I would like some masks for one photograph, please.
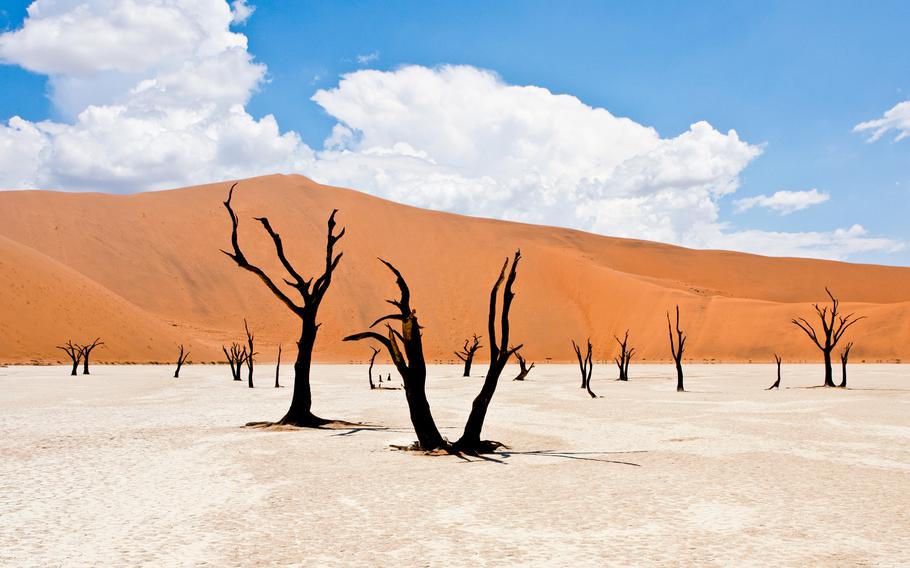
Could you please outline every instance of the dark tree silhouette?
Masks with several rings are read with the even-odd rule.
[[[81,347],[69,340],[68,339],[67,343],[61,346],[57,346],[56,348],[64,351],[70,358],[72,362],[71,376],[77,376],[78,366],[82,356]]]
[[[278,350],[278,354],[275,373],[275,383],[274,388],[279,388],[282,386],[279,384],[280,368],[281,363],[282,347],[279,343]]]
[[[764,390],[771,390],[776,388],[779,389],[781,380],[781,364],[782,360],[781,357],[776,354],[773,355],[775,359],[777,367],[777,378],[775,382],[769,387]]]
[[[824,387],[834,387],[831,354],[834,349],[847,330],[855,323],[867,317],[865,316],[856,317],[853,313],[841,317],[839,310],[839,302],[826,286],[825,290],[832,303],[830,307],[826,306],[822,308],[817,304],[813,305],[822,327],[820,335],[816,330],[806,319],[801,317],[791,320],[791,322],[802,330],[823,353],[825,368],[825,378]]]
[[[388,336],[372,331],[346,336],[345,341],[369,339],[377,341],[386,349],[402,378],[408,403],[410,416],[418,441],[412,448],[429,452],[437,450],[468,454],[489,453],[502,446],[499,442],[480,440],[482,426],[499,378],[510,356],[522,346],[509,348],[509,313],[514,294],[512,290],[521,253],[517,250],[507,276],[506,271],[509,267],[508,257],[491,291],[488,324],[491,343],[491,362],[480,392],[475,399],[462,436],[454,443],[450,443],[441,436],[432,415],[426,396],[426,365],[423,350],[421,333],[415,310],[410,307],[410,291],[402,275],[390,262],[379,259],[395,275],[400,294],[400,300],[387,300],[399,311],[377,319],[370,327],[389,321],[400,321],[401,331],[397,330],[387,323]],[[496,309],[499,290],[505,280],[506,285],[503,293],[499,344],[496,340]]]
[[[89,360],[91,352],[96,348],[104,345],[104,342],[99,339],[101,338],[96,338],[91,344],[81,345],[80,349],[82,353],[83,375],[89,374]]]
[[[370,389],[373,390],[377,388],[373,381],[372,376],[372,370],[374,365],[375,359],[380,351],[380,350],[374,347],[371,347],[372,353],[370,360],[368,371],[368,377],[369,381]],[[380,374],[379,381],[379,386],[381,387],[382,380]]]
[[[333,421],[318,417],[312,413],[312,399],[310,383],[310,370],[313,350],[319,326],[316,321],[318,309],[331,283],[332,275],[343,255],[334,253],[335,246],[345,233],[345,228],[335,235],[335,216],[338,210],[333,210],[327,221],[326,255],[323,272],[319,277],[306,279],[295,269],[285,255],[281,236],[272,229],[268,219],[264,217],[256,218],[273,241],[277,257],[292,280],[284,279],[285,283],[294,288],[303,301],[299,306],[261,269],[248,261],[240,247],[238,239],[238,218],[231,207],[231,199],[236,182],[231,188],[227,199],[224,203],[232,223],[231,243],[233,252],[222,251],[241,268],[255,274],[277,298],[301,320],[301,335],[297,343],[298,351],[294,366],[295,380],[291,404],[286,414],[276,424],[303,427],[320,427]],[[249,425],[269,426],[273,423],[250,423]]]
[[[174,378],[179,378],[179,375],[181,368],[188,358],[190,352],[185,350],[184,345],[180,343],[177,362],[177,366],[174,374]]]
[[[841,362],[842,366],[842,380],[838,387],[841,388],[847,388],[847,365],[850,351],[853,345],[853,342],[848,342],[843,350],[840,355]]]
[[[225,346],[222,346],[223,351],[230,366],[232,377],[234,381],[241,381],[241,376],[242,366],[245,361],[247,355],[245,346],[241,348],[240,344],[233,342],[229,351]]]
[[[621,340],[616,336],[614,335],[615,340],[619,345],[621,350],[619,356],[613,359],[619,370],[619,381],[628,381],[629,376],[628,371],[629,364],[636,349],[628,347],[628,338],[629,332],[628,328],[625,332],[624,338]]]
[[[593,398],[597,398],[597,395],[591,390],[591,380],[593,371],[592,344],[588,338],[586,355],[583,357],[581,352],[581,348],[572,339],[572,344],[576,354],[582,378],[582,388],[587,389],[588,394]]]
[[[248,388],[254,388],[253,374],[254,366],[254,356],[258,354],[258,353],[254,351],[254,336],[250,331],[246,320],[244,317],[244,326],[247,339],[247,348],[245,360],[248,372]]]
[[[515,355],[519,363],[520,370],[519,374],[512,380],[519,381],[523,381],[529,373],[534,367],[535,363],[532,362],[529,367],[526,363],[526,361],[519,351],[515,351]]]
[[[464,368],[463,377],[469,377],[472,364],[475,353],[482,347],[480,343],[480,337],[474,333],[472,344],[469,339],[465,339],[463,348],[461,352],[455,351],[456,356],[464,362]]]
[[[676,304],[676,339],[674,343],[674,331],[670,321],[669,311],[666,315],[668,323],[668,328],[671,352],[674,359],[677,372],[677,392],[684,392],[684,384],[682,362],[683,355],[687,338],[680,327],[680,321],[679,306]]]

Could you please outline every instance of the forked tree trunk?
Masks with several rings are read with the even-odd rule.
[[[672,356],[674,360],[677,373],[677,392],[684,392],[684,379],[682,361],[685,345],[687,338],[680,327],[680,314],[679,307],[677,304],[676,309],[676,338],[674,342],[674,331],[670,321],[669,311],[667,312],[668,330]]]
[[[104,342],[99,339],[101,338],[97,338],[90,344],[81,346],[83,366],[83,375],[89,375],[89,360],[91,352],[97,347],[103,346]]]
[[[781,363],[782,359],[776,353],[774,356],[776,361],[777,369],[777,378],[775,382],[769,387],[765,390],[779,389],[781,380]]]
[[[182,366],[188,358],[190,352],[186,351],[183,344],[179,345],[179,350],[176,369],[174,374],[174,378],[179,378],[179,374]]]
[[[520,370],[518,375],[512,380],[517,381],[523,381],[529,373],[534,367],[536,363],[531,363],[529,367],[526,361],[520,353],[521,352],[515,352],[516,357],[519,363]]]
[[[831,353],[849,328],[857,322],[865,318],[866,316],[855,317],[852,313],[845,316],[839,315],[839,300],[834,297],[830,290],[826,286],[825,290],[831,301],[831,306],[820,307],[817,303],[813,305],[821,324],[821,332],[817,332],[815,328],[803,317],[796,318],[790,321],[802,330],[823,353],[825,372],[824,387],[834,387]]]
[[[72,364],[71,371],[71,376],[78,376],[78,369],[82,354],[81,348],[70,340],[64,345],[56,347],[65,352],[71,360]]]
[[[840,356],[842,367],[842,380],[838,387],[841,388],[847,388],[847,366],[849,354],[853,345],[852,341],[846,345],[844,350]]]
[[[481,346],[480,343],[480,337],[475,334],[473,336],[473,342],[469,346],[470,341],[466,338],[464,342],[463,350],[459,352],[455,352],[456,356],[464,362],[463,377],[469,377],[473,361],[474,356]]]

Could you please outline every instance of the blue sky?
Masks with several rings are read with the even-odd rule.
[[[346,150],[365,151],[365,140],[393,140],[389,132],[368,133],[375,123],[358,128],[352,116],[310,99],[319,90],[336,90],[343,75],[370,69],[391,73],[411,64],[433,69],[449,63],[493,71],[504,85],[541,87],[656,130],[664,140],[685,134],[693,123],[705,121],[722,135],[731,129],[760,155],[737,158],[733,170],[739,187],[734,192],[710,190],[717,217],[706,220],[723,233],[716,237],[693,236],[695,229],[675,220],[673,231],[648,227],[663,211],[654,208],[637,229],[625,234],[695,246],[721,246],[774,254],[787,248],[750,244],[755,230],[786,243],[788,234],[820,233],[797,253],[910,266],[910,228],[910,139],[893,141],[901,131],[892,130],[870,143],[869,132],[854,132],[855,125],[878,118],[910,96],[910,44],[905,40],[910,2],[625,3],[573,2],[567,7],[550,2],[446,3],[400,2],[255,2],[253,14],[230,29],[248,39],[247,52],[267,68],[242,104],[255,121],[272,114],[281,133],[296,132],[305,151],[319,152],[337,124],[347,125],[364,139],[344,142]],[[17,115],[33,123],[48,119],[63,124],[73,123],[76,111],[52,99],[61,88],[48,84],[48,76],[72,71],[0,52],[7,65],[0,66],[0,121]],[[806,192],[813,189],[829,196],[828,200],[788,213],[759,205],[737,213],[736,200],[783,190]],[[519,211],[512,214],[507,199],[490,210],[492,216],[566,225],[612,234],[624,234],[622,229],[567,212],[538,218]],[[825,234],[861,224],[865,237],[888,241],[865,243],[841,255],[824,244]],[[24,27],[28,2],[6,1],[0,25],[12,33]],[[485,211],[423,195],[414,204],[475,214]],[[480,175],[455,156],[444,175]],[[352,179],[346,184],[392,198],[404,195]],[[619,191],[610,186],[597,196],[608,208]],[[424,152],[407,133],[395,132],[413,151]],[[326,182],[348,181],[341,173],[323,173]],[[56,186],[66,186],[73,174],[53,176]],[[310,176],[305,156],[294,162]],[[431,156],[433,163],[446,163],[445,152]],[[103,190],[130,192],[113,182]],[[418,168],[400,179],[408,179],[428,170]],[[70,189],[87,189],[74,180]],[[185,179],[169,173],[164,179]],[[508,179],[500,187],[515,187]]]

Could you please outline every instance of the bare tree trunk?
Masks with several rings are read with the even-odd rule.
[[[281,344],[279,344],[278,349],[278,356],[276,365],[275,376],[275,383],[274,388],[280,388],[279,380],[282,350]]]
[[[520,353],[516,350],[515,355],[519,363],[520,371],[518,375],[512,380],[517,381],[523,381],[529,373],[534,367],[536,363],[531,363],[529,367],[526,361]]]
[[[463,376],[469,378],[474,356],[481,346],[480,343],[480,337],[474,333],[473,338],[473,343],[469,345],[469,340],[465,338],[463,349],[461,352],[455,352],[456,356],[464,362],[464,367]]]
[[[866,316],[855,317],[852,313],[842,317],[839,312],[839,301],[826,286],[825,290],[831,301],[831,306],[820,307],[817,303],[813,305],[821,324],[821,329],[819,333],[805,318],[799,317],[790,321],[802,330],[823,353],[825,369],[825,387],[835,387],[831,358],[831,353],[845,333],[852,325],[861,320],[866,318]]]
[[[838,387],[841,388],[847,388],[847,364],[850,351],[854,343],[849,342],[841,354],[840,357],[842,365],[842,380]]]
[[[374,365],[375,359],[379,352],[379,349],[371,347],[372,353],[370,360],[368,371],[368,375],[370,390],[374,390],[376,387],[374,384],[372,377],[372,370]],[[379,380],[381,387],[381,374]]]
[[[670,320],[669,312],[667,312],[668,329],[671,349],[671,353],[674,359],[677,373],[677,392],[684,392],[684,380],[682,364],[681,364],[687,338],[680,327],[680,317],[679,306],[676,304],[676,338],[675,343],[673,329]]]
[[[619,381],[628,381],[628,367],[635,349],[628,347],[628,339],[629,331],[628,328],[625,332],[624,338],[621,340],[616,336],[614,335],[615,340],[619,345],[621,350],[619,356],[613,359],[619,370]]]
[[[87,375],[91,373],[89,373],[89,358],[92,351],[97,347],[103,346],[104,342],[99,339],[101,338],[97,338],[90,344],[81,346],[82,353],[83,367],[83,375]]]
[[[836,386],[833,380],[833,371],[831,353],[831,349],[826,349],[828,350],[823,350],[825,370],[825,376],[824,387],[834,387]]]
[[[186,351],[183,344],[179,345],[179,350],[177,362],[177,366],[174,374],[174,378],[179,378],[179,374],[182,366],[188,358],[190,352]]]
[[[598,398],[591,388],[591,379],[593,371],[593,360],[592,355],[593,349],[590,340],[588,338],[586,356],[582,356],[580,347],[573,340],[572,343],[577,357],[582,378],[582,386],[586,389],[588,394],[593,398]]]
[[[70,340],[64,345],[55,347],[61,350],[68,355],[72,362],[71,376],[78,376],[78,368],[82,355],[82,348]]]
[[[776,353],[774,356],[776,361],[777,369],[777,380],[769,387],[765,390],[779,389],[781,380],[781,363],[782,359]]]
[[[254,352],[254,336],[250,331],[246,320],[244,317],[244,326],[247,339],[248,351],[246,359],[246,363],[248,370],[248,388],[254,388],[253,376],[254,362],[254,356],[259,353]]]

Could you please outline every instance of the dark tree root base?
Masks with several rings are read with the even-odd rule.
[[[407,446],[397,445],[390,445],[390,448],[397,451],[414,452],[430,456],[465,455],[476,456],[484,454],[494,454],[499,448],[509,449],[509,447],[501,442],[488,440],[483,440],[476,444],[473,444],[469,447],[463,445],[453,444],[448,444],[444,447],[435,448],[430,450],[426,450],[416,441],[412,444]]]
[[[245,428],[250,428],[277,431],[291,431],[303,429],[345,429],[353,427],[372,427],[373,425],[362,423],[358,423],[339,420],[334,420],[324,419],[313,416],[312,418],[301,421],[282,420],[277,422],[249,422],[244,425]]]

